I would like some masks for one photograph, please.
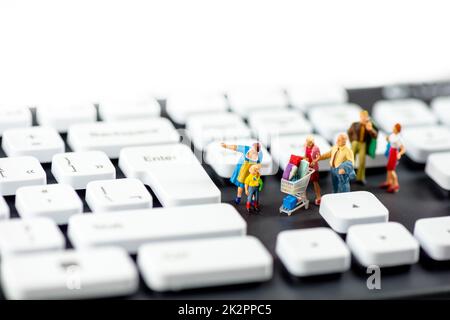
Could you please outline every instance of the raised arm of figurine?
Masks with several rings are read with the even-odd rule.
[[[331,157],[331,150],[329,151],[325,153],[324,153],[317,158],[316,159],[315,161],[330,159]]]
[[[222,142],[221,145],[221,147],[235,151],[237,150],[237,145],[228,145]]]
[[[377,138],[378,134],[378,133],[377,129],[373,126],[373,123],[369,120],[366,125],[366,128],[369,134],[372,138]]]

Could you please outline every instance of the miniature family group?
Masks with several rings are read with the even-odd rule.
[[[319,162],[323,160],[329,160],[333,193],[350,192],[350,181],[366,185],[366,156],[375,157],[377,147],[378,129],[370,118],[368,111],[362,109],[359,121],[352,123],[346,133],[340,133],[337,137],[335,144],[329,151],[323,154],[316,144],[312,135],[307,136],[304,145],[304,149],[299,152],[303,156],[291,155],[289,162],[284,171],[282,181],[299,181],[306,176],[313,185],[315,196],[315,205],[321,205],[321,189],[319,183]],[[261,163],[263,156],[260,143],[256,142],[250,146],[240,145],[229,145],[222,143],[222,147],[241,153],[242,155],[230,179],[233,184],[237,186],[237,193],[234,202],[239,205],[244,192],[247,197],[246,208],[248,212],[254,211],[260,212],[259,197],[264,183],[260,175]],[[387,159],[386,172],[386,180],[379,186],[391,193],[398,192],[400,187],[396,170],[397,163],[405,152],[405,148],[401,138],[401,125],[397,123],[393,127],[392,132],[386,137],[387,145],[385,155]],[[358,161],[358,166],[355,173],[355,157]],[[298,201],[301,197],[297,195]]]

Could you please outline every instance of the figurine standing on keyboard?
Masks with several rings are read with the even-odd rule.
[[[238,204],[240,203],[242,195],[245,185],[245,180],[249,174],[249,169],[251,165],[257,164],[261,163],[263,156],[260,145],[257,141],[250,146],[240,145],[228,145],[222,142],[221,145],[224,148],[236,151],[242,153],[242,156],[237,164],[233,173],[230,179],[231,182],[237,186],[237,194],[235,199],[235,203]]]
[[[245,193],[247,196],[246,209],[250,214],[252,208],[257,212],[261,211],[260,210],[259,203],[259,193],[262,189],[263,183],[259,171],[261,167],[259,163],[258,165],[254,165],[250,166],[249,170],[249,174],[245,180]]]
[[[389,193],[394,193],[399,191],[399,186],[398,177],[396,171],[396,167],[398,162],[406,151],[402,139],[400,135],[401,129],[401,125],[398,123],[394,125],[392,133],[386,138],[388,145],[387,152],[388,160],[386,168],[387,170],[387,174],[386,181],[379,186],[382,188],[386,188]]]
[[[310,180],[313,184],[316,197],[315,201],[315,205],[319,206],[321,201],[321,191],[319,183],[319,166],[318,161],[320,158],[320,151],[319,147],[315,143],[313,135],[308,135],[306,138],[304,155],[310,164],[310,167],[315,170],[311,175]]]
[[[333,193],[350,192],[350,181],[355,178],[354,165],[354,155],[352,150],[346,145],[347,141],[347,137],[345,133],[340,133],[337,138],[336,145],[332,147],[330,151],[321,155],[319,159],[320,160],[330,159],[330,163],[331,169],[330,169],[332,181]]]
[[[347,133],[351,143],[351,147],[354,155],[358,155],[359,162],[359,166],[357,170],[356,179],[360,184],[365,184],[365,169],[366,155],[368,154],[373,157],[375,156],[376,142],[378,134],[378,130],[371,121],[367,110],[360,111],[360,121],[352,123],[352,124],[348,130]]]

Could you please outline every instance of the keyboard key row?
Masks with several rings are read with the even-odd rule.
[[[48,219],[13,220],[0,223],[0,248],[2,256],[2,283],[6,297],[10,299],[35,299],[104,297],[131,294],[137,290],[137,269],[125,253],[138,253],[137,264],[147,286],[154,291],[175,291],[203,287],[266,281],[271,279],[273,270],[273,259],[265,247],[255,237],[245,236],[245,223],[235,209],[227,204],[184,207],[193,211],[185,212],[179,208],[157,209],[152,212],[140,211],[105,214],[79,215],[73,217],[70,226],[75,226],[79,236],[98,240],[81,244],[72,238],[73,232],[68,236],[78,250],[62,251],[64,241],[60,232]],[[365,266],[392,267],[413,264],[419,260],[419,243],[434,260],[450,260],[449,217],[418,219],[413,236],[400,223],[390,222],[355,225],[349,228],[346,243],[329,228],[318,228],[284,231],[278,234],[275,251],[289,272],[295,276],[302,277],[347,271],[351,266],[350,251],[359,264]],[[82,234],[80,221],[90,222]],[[101,276],[97,276],[98,268],[106,269]],[[119,278],[125,282],[118,285]],[[97,279],[102,279],[100,287]]]

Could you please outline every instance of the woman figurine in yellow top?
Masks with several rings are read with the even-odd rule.
[[[249,174],[245,180],[245,193],[247,196],[246,208],[249,214],[253,206],[253,208],[256,212],[260,212],[259,201],[259,192],[262,187],[262,182],[259,171],[262,165],[258,164],[249,166]]]
[[[224,143],[220,143],[222,147],[228,149],[241,153],[242,155],[230,179],[231,182],[237,186],[237,192],[235,200],[236,205],[240,203],[242,195],[244,188],[245,180],[249,173],[249,168],[251,165],[258,164],[262,162],[263,155],[261,150],[261,146],[257,141],[250,146],[244,145],[228,145]]]

